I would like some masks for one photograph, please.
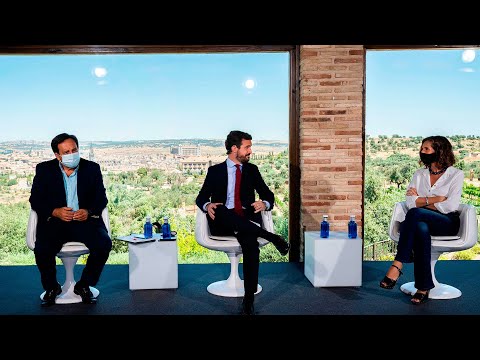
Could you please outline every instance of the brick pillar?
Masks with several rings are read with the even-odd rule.
[[[301,177],[300,181],[301,211],[300,217],[301,229],[319,231],[319,225],[323,214],[328,214],[332,231],[347,231],[347,224],[350,214],[355,214],[358,225],[358,233],[362,235],[363,223],[363,181],[364,163],[363,156],[364,142],[364,82],[365,52],[363,46],[329,45],[305,45],[300,48],[300,160]],[[303,238],[300,253],[303,254]]]

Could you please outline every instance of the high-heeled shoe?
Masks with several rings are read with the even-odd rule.
[[[418,291],[413,295],[411,300],[412,304],[417,305],[421,304],[425,302],[429,299],[429,291],[431,290],[429,290],[424,293],[419,293]]]
[[[387,289],[393,289],[395,286],[398,280],[403,273],[399,267],[393,264],[391,266],[395,267],[398,271],[399,272],[399,276],[395,280],[390,278],[386,276],[383,279],[380,283],[380,287]]]

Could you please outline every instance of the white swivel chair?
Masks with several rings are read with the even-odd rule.
[[[478,242],[478,226],[475,207],[467,204],[460,204],[459,210],[460,214],[460,228],[458,234],[454,236],[432,236],[431,259],[431,271],[433,280],[435,287],[429,291],[429,298],[434,299],[449,299],[456,298],[461,296],[461,291],[452,286],[438,282],[435,275],[435,266],[441,254],[445,252],[455,252],[471,248]],[[408,211],[405,201],[395,203],[389,229],[389,236],[394,242],[398,243],[400,222],[404,221],[406,212]],[[414,286],[414,282],[409,282],[404,284],[400,287],[401,291],[407,294],[413,295],[417,290]]]
[[[57,253],[57,257],[61,259],[65,269],[65,281],[62,287],[62,292],[56,299],[56,304],[62,304],[78,303],[82,302],[81,296],[74,294],[74,286],[76,282],[74,278],[74,268],[80,256],[89,253],[89,249],[81,242],[66,242],[63,246],[61,250]],[[27,246],[32,250],[34,250],[36,238],[36,231],[38,216],[36,212],[32,209],[30,213],[27,230],[26,239]],[[102,213],[102,218],[106,226],[109,236],[111,236],[110,224],[108,210],[106,207]],[[99,296],[99,290],[91,286],[90,289],[94,297]],[[45,291],[40,296],[41,300],[45,294]]]
[[[244,288],[243,281],[239,276],[238,268],[240,259],[242,255],[242,250],[240,244],[234,236],[215,236],[211,235],[206,214],[197,207],[195,234],[195,238],[198,243],[208,249],[225,252],[230,260],[230,276],[225,280],[217,281],[207,286],[207,291],[212,294],[227,297],[244,297]],[[261,211],[263,228],[270,232],[274,233],[273,221],[271,211]],[[260,248],[270,242],[262,238],[258,238]],[[259,283],[258,283],[256,295],[263,289]]]

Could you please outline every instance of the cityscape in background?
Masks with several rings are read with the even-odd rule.
[[[195,174],[205,174],[209,166],[225,161],[226,155],[223,140],[217,139],[167,139],[165,140],[116,141],[103,141],[80,142],[79,147],[81,157],[99,163],[104,175],[133,171],[137,171],[141,168],[160,170],[167,174],[177,174],[186,177],[185,182],[189,182],[188,175]],[[43,141],[22,141],[0,142],[0,174],[3,178],[3,190],[0,196],[0,203],[7,204],[24,201],[28,198],[32,180],[35,172],[35,166],[40,162],[50,160],[54,158],[49,142]],[[382,135],[375,137],[367,135],[366,140],[366,156],[372,158],[386,158],[395,153],[405,154],[414,158],[418,157],[418,148],[422,138],[418,136],[411,137],[395,135],[390,136]],[[469,136],[457,135],[450,137],[457,159],[467,164],[480,162],[480,136],[468,135]],[[253,147],[254,152],[252,160],[257,156],[276,155],[288,149],[288,142],[277,140],[260,140],[254,142]],[[478,170],[470,181],[475,185],[480,186]]]
[[[205,174],[209,166],[225,161],[227,155],[223,140],[199,139],[178,139],[143,141],[107,141],[101,142],[97,141],[83,143],[79,138],[79,149],[81,157],[98,163],[101,167],[103,175],[132,171],[136,171],[141,168],[161,170],[167,174],[190,175],[194,173]],[[0,142],[0,176],[6,177],[4,185],[8,185],[9,191],[3,191],[0,195],[0,203],[7,204],[24,201],[28,198],[36,165],[41,162],[53,159],[54,155],[49,142],[41,141],[12,141],[10,142]],[[275,155],[288,150],[288,143],[280,140],[260,140],[254,142],[253,147],[254,152],[253,159],[271,154]]]

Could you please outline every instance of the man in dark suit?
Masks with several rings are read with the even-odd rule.
[[[89,287],[96,285],[113,246],[101,214],[108,202],[100,168],[98,164],[80,157],[78,143],[76,136],[63,133],[56,136],[50,143],[56,159],[39,163],[36,167],[36,171],[32,186],[30,200],[31,208],[37,212],[38,218],[35,247],[34,251],[36,263],[40,273],[42,285],[46,292],[42,301],[42,306],[49,306],[55,304],[55,299],[62,291],[61,287],[56,278],[56,262],[55,257],[65,243],[71,241],[84,243],[89,249],[90,253],[80,279],[74,286],[74,293],[81,296],[83,303],[92,304],[96,302]]]
[[[265,183],[256,165],[249,163],[252,147],[252,135],[241,131],[232,131],[228,134],[225,144],[228,157],[225,162],[209,167],[204,183],[196,199],[196,205],[206,213],[211,233],[215,235],[234,235],[238,240],[242,248],[243,258],[243,272],[245,293],[242,303],[242,313],[248,315],[254,315],[254,295],[257,290],[259,265],[259,247],[257,238],[261,237],[271,242],[283,256],[289,252],[290,244],[280,236],[267,231],[253,223],[262,224],[261,210],[272,210],[274,206],[274,194]],[[257,192],[260,200],[256,200],[255,193]]]

